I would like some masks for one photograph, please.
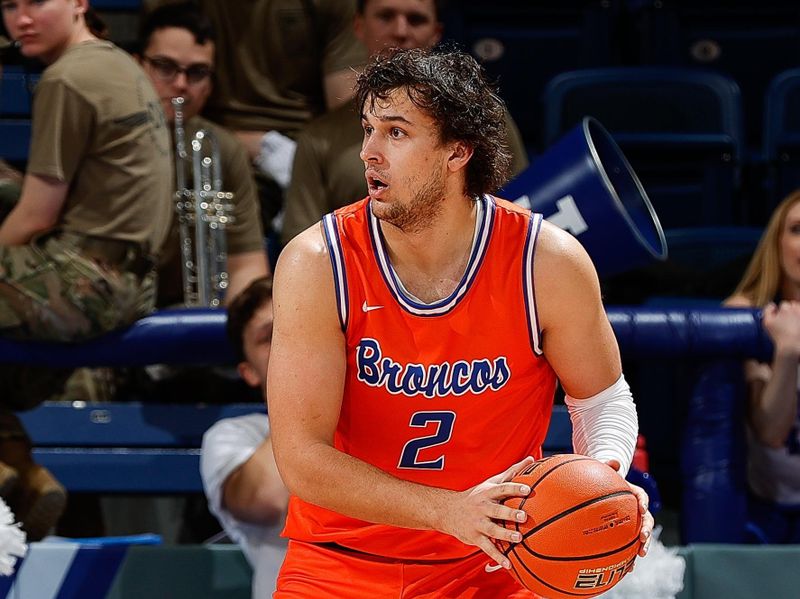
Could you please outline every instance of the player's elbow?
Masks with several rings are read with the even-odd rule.
[[[280,447],[274,444],[274,436],[273,438],[274,455],[280,476],[285,486],[290,494],[304,500],[313,502],[316,495],[316,489],[320,482],[315,444],[310,443],[301,450],[291,450],[281,451]]]

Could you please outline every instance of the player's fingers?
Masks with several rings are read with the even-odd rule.
[[[525,511],[516,509],[496,503],[492,503],[490,506],[488,515],[495,520],[501,520],[517,522],[525,522],[527,515]]]
[[[501,566],[502,568],[509,569],[511,565],[510,562],[490,539],[486,537],[482,537],[482,539],[478,542],[477,546],[488,555],[493,562]]]
[[[518,543],[522,541],[522,534],[518,531],[508,529],[491,521],[487,520],[487,524],[481,532],[491,538],[511,543]]]
[[[499,482],[505,482],[510,480],[536,461],[532,456],[527,456],[522,460],[514,464],[501,474]]]
[[[652,532],[654,525],[654,517],[647,511],[643,517],[642,526],[640,533],[640,538],[641,546],[638,553],[642,558],[646,555],[649,549],[652,536]]]
[[[524,484],[508,482],[505,482],[490,486],[486,489],[486,493],[489,498],[495,500],[499,500],[504,498],[517,496],[526,497],[532,492],[530,486]]]
[[[631,490],[637,498],[639,506],[640,512],[643,514],[647,513],[649,506],[649,497],[646,491],[642,488],[636,485],[629,483]]]

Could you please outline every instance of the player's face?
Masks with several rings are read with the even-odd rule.
[[[780,244],[781,254],[781,265],[787,283],[791,284],[795,288],[800,287],[800,202],[797,202],[788,210],[781,234]]]
[[[266,378],[270,355],[273,325],[273,310],[272,301],[268,301],[257,310],[252,318],[247,324],[243,333],[243,347],[246,360],[245,366],[240,366],[240,372],[247,383],[254,387],[265,388]]]
[[[191,32],[184,28],[166,27],[153,32],[140,60],[154,87],[161,101],[164,112],[169,122],[174,122],[172,99],[179,96],[185,99],[183,108],[185,121],[200,113],[211,91],[212,84],[211,75],[213,70],[215,49],[213,41],[208,40],[203,44],[198,44]]]
[[[429,48],[437,44],[441,37],[442,26],[437,18],[434,0],[366,0],[364,13],[357,16],[355,22],[355,32],[367,48],[370,55],[375,54],[386,48],[393,47],[406,49],[419,48]]]
[[[26,57],[37,58],[49,64],[55,61],[69,46],[77,32],[76,22],[86,12],[87,4],[85,0],[2,0],[0,4],[6,29],[11,37],[19,43],[20,51]]]
[[[386,100],[366,101],[362,118],[364,137],[360,156],[365,164],[365,171],[372,210],[376,217],[407,232],[416,232],[431,226],[440,212],[446,191],[445,182],[451,148],[440,140],[439,128],[433,118],[414,104],[403,90],[396,90]]]

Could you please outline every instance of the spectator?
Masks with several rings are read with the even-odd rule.
[[[251,158],[258,167],[257,178],[262,205],[262,217],[266,230],[283,205],[283,191],[289,184],[296,137],[304,125],[313,117],[342,104],[351,97],[354,74],[352,67],[363,63],[365,56],[351,29],[355,0],[254,0],[245,4],[223,0],[200,0],[199,5],[212,21],[219,35],[214,88],[207,111],[208,117],[233,130],[246,147]],[[149,0],[150,6],[170,0]]]
[[[229,285],[225,300],[229,301],[253,280],[267,274],[267,264],[255,185],[246,150],[232,135],[222,128],[199,116],[213,87],[212,76],[215,59],[215,36],[210,22],[191,1],[163,5],[144,17],[139,38],[140,50],[137,58],[152,82],[159,97],[170,128],[174,131],[173,98],[183,97],[185,102],[183,107],[187,146],[198,130],[205,129],[211,132],[219,141],[223,189],[233,192],[233,223],[226,227]],[[183,303],[182,261],[177,219],[173,217],[173,224],[159,264],[159,307]],[[186,161],[187,180],[193,188],[191,153]]]
[[[283,245],[306,228],[319,221],[324,214],[366,196],[367,190],[363,163],[359,157],[363,135],[357,110],[353,102],[348,103],[312,121],[299,136],[292,181],[287,192],[282,232]],[[442,34],[442,0],[358,0],[354,31],[371,56],[391,47],[406,48],[432,48],[440,41]],[[506,111],[506,126],[512,157],[512,174],[518,174],[529,165],[519,131],[510,116]]]
[[[800,364],[800,191],[794,191],[776,208],[742,279],[732,296],[725,301],[729,307],[763,308],[763,326],[774,343],[774,356],[769,364],[751,360],[744,364],[744,373],[748,388],[747,422],[748,454],[747,478],[750,492],[749,519],[756,526],[761,541],[772,543],[800,543],[800,417],[798,368]]]
[[[249,158],[242,144],[225,129],[200,116],[213,85],[212,77],[216,50],[215,33],[209,20],[192,1],[166,3],[144,15],[141,23],[136,57],[155,88],[173,136],[175,115],[171,99],[182,96],[185,135],[187,149],[197,130],[206,129],[218,140],[223,189],[233,193],[232,223],[226,226],[228,288],[223,300],[228,303],[254,280],[267,274],[268,269],[256,189]],[[84,511],[103,513],[107,529],[118,535],[155,529],[167,539],[198,541],[206,538],[207,528],[217,525],[208,514],[204,496],[198,494],[185,497],[103,497],[101,506],[95,503]],[[242,395],[244,385],[224,369],[198,367],[157,365],[141,369],[132,369],[116,373],[112,387],[119,386],[122,394],[142,395],[157,401],[229,401]],[[189,300],[184,297],[182,246],[172,199],[172,223],[159,266],[158,307],[175,306]],[[183,164],[188,185],[194,189],[192,157],[191,152]],[[95,369],[93,373],[97,380],[105,369]]]
[[[3,272],[0,287],[0,334],[17,338],[68,342],[84,340],[130,324],[154,308],[154,258],[166,235],[169,216],[171,150],[164,117],[153,89],[142,71],[128,55],[109,42],[98,38],[87,24],[88,0],[4,0],[0,6],[7,32],[18,43],[22,56],[39,59],[47,65],[34,94],[31,149],[19,200],[0,226],[0,263]],[[0,424],[0,492],[5,493],[32,541],[40,538],[55,524],[66,502],[65,491],[49,472],[32,461],[28,436],[12,410],[29,409],[59,389],[68,373],[5,367],[2,371],[4,396]]]
[[[262,412],[245,416],[220,420],[204,434],[201,456],[201,473],[210,508],[231,538],[239,543],[254,569],[253,597],[271,597],[287,543],[279,537],[288,501],[288,494],[279,476],[272,452],[268,418]],[[272,336],[272,281],[267,277],[255,280],[230,306],[228,312],[228,331],[231,342],[239,356],[238,370],[245,382],[264,390]]]

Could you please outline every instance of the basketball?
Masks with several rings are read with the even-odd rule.
[[[530,486],[531,492],[528,497],[512,497],[502,501],[504,505],[525,511],[528,517],[525,523],[502,521],[504,527],[521,532],[522,541],[513,545],[498,540],[498,546],[511,562],[511,573],[523,586],[549,599],[573,599],[577,597],[593,597],[613,587],[631,570],[638,550],[641,518],[637,499],[626,482],[609,466],[587,456],[571,454],[551,456],[536,462],[512,480]]]

